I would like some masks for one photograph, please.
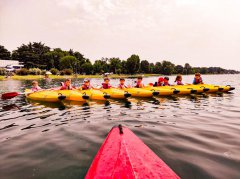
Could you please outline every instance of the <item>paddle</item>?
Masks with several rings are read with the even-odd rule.
[[[16,97],[16,96],[26,94],[24,93],[13,92],[10,92],[2,94],[2,99],[10,99]]]

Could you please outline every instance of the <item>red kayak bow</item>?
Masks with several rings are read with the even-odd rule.
[[[180,177],[175,174],[173,170],[172,170],[150,149],[130,130],[126,127],[119,126],[117,127],[113,127],[99,150],[92,163],[85,178],[86,179],[148,179],[146,178],[152,179],[156,178],[161,179],[179,179]]]

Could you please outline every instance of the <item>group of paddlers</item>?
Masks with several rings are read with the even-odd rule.
[[[128,85],[125,84],[125,78],[121,78],[119,79],[119,83],[117,87],[112,87],[109,82],[110,82],[110,79],[107,77],[105,77],[103,82],[101,86],[96,88],[91,85],[90,83],[90,79],[84,79],[83,84],[78,88],[77,88],[71,84],[71,79],[66,79],[65,82],[61,82],[61,86],[57,88],[51,89],[52,90],[68,90],[79,89],[83,90],[92,89],[102,89],[117,88],[121,89],[134,87],[137,88],[142,88],[146,86],[143,83],[143,77],[141,76],[139,76],[135,82],[135,85],[132,86]],[[148,84],[150,85],[155,86],[172,86],[169,82],[169,77],[159,77],[157,82],[153,83]],[[203,81],[200,73],[196,73],[193,82],[193,84],[203,84]],[[182,77],[181,75],[177,75],[175,81],[174,80],[174,85],[184,85],[184,83],[182,81]],[[41,90],[41,89],[39,86],[37,81],[33,81],[31,90],[34,92]]]

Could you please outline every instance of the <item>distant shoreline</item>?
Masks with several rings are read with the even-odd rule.
[[[76,79],[93,78],[103,78],[103,76],[101,75],[62,75],[64,76],[58,75],[49,75],[49,78],[52,79],[64,79],[69,78]],[[14,75],[14,76],[7,78],[4,76],[0,76],[0,80],[35,80],[44,79],[44,75],[25,75],[27,76]],[[115,74],[111,75],[108,76],[111,78],[118,78],[122,77],[127,78],[135,78],[139,76],[148,77],[165,76],[176,76],[177,74],[168,75],[156,74],[137,74],[133,75],[123,74],[121,75]],[[205,75],[236,75],[234,74],[202,74]],[[190,74],[187,76],[191,75],[194,76],[194,74]]]

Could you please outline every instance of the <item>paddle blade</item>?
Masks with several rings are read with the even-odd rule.
[[[10,93],[6,93],[2,94],[2,99],[10,99],[19,95],[19,93],[17,92],[8,92]]]

